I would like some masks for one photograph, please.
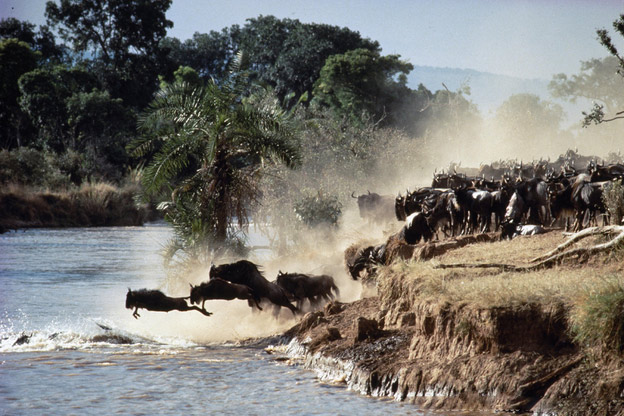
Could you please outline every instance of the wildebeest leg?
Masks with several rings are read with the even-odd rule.
[[[196,310],[201,313],[205,315],[206,316],[211,316],[212,314],[212,313],[205,310],[202,304],[202,308],[196,307],[198,306],[192,305],[194,306],[190,306],[188,310]]]
[[[256,308],[261,311],[263,310],[258,301],[254,298],[250,298],[246,300],[250,308],[252,308],[252,312],[256,312]]]
[[[134,312],[133,311],[133,316],[135,319],[139,319],[137,318],[140,317],[140,315],[138,313],[138,306],[136,306]]]
[[[248,305],[253,308],[255,304],[255,306],[258,310],[262,311],[263,309],[260,305],[257,299],[256,299],[252,297],[247,300],[248,301]],[[253,304],[252,302],[253,300]]]

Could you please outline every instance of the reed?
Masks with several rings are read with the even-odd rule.
[[[7,229],[38,227],[106,226],[125,225],[142,225],[148,217],[148,206],[138,203],[139,187],[135,184],[128,184],[122,187],[117,187],[111,184],[100,182],[84,183],[79,188],[59,191],[37,190],[27,187],[14,184],[9,184],[0,191],[0,228]]]

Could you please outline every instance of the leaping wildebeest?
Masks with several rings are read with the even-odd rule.
[[[255,264],[247,260],[241,260],[234,263],[223,264],[218,266],[212,265],[210,271],[210,279],[220,278],[230,282],[247,286],[252,290],[254,299],[258,302],[265,299],[277,306],[276,314],[280,307],[285,307],[291,310],[292,314],[296,314],[298,310],[288,299],[287,293],[281,287],[274,283],[268,281],[261,273]]]
[[[262,310],[257,300],[254,296],[253,290],[249,286],[229,282],[220,278],[213,278],[207,282],[203,282],[197,286],[191,285],[190,300],[192,304],[197,304],[201,302],[201,309],[204,309],[204,304],[206,300],[231,300],[236,299],[247,300],[250,307],[256,307],[260,310]]]
[[[126,297],[126,308],[130,309],[134,308],[133,316],[136,320],[139,317],[138,310],[140,308],[152,311],[168,312],[173,310],[184,311],[195,310],[207,316],[213,315],[212,313],[196,306],[189,306],[185,300],[189,298],[175,298],[167,296],[159,290],[154,290],[142,289],[133,291],[129,287]]]

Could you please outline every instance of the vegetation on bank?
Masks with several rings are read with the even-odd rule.
[[[26,228],[55,227],[129,226],[143,225],[147,221],[158,219],[156,213],[148,204],[142,203],[139,199],[139,187],[136,183],[120,187],[101,182],[99,183],[85,183],[78,187],[63,191],[37,190],[9,184],[0,191],[0,231],[4,232],[11,229]]]
[[[624,351],[624,264],[621,260],[624,255],[624,248],[620,247],[608,253],[594,256],[582,262],[575,259],[569,260],[558,266],[529,271],[505,271],[498,268],[437,268],[439,264],[451,263],[474,264],[529,264],[532,259],[542,255],[567,239],[559,231],[554,230],[542,235],[516,238],[512,240],[469,245],[424,262],[398,261],[389,266],[380,267],[376,278],[382,302],[389,310],[401,303],[413,305],[425,303],[438,304],[468,305],[478,309],[515,308],[521,309],[531,306],[540,305],[546,310],[562,306],[566,312],[568,335],[578,346],[590,353],[594,351],[620,356]],[[595,237],[578,244],[586,247],[604,241],[604,237]]]

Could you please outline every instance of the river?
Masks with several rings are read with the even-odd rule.
[[[282,316],[277,321],[269,314],[253,314],[244,301],[215,301],[205,306],[215,314],[208,318],[194,311],[162,313],[140,310],[141,317],[135,320],[124,305],[127,288],[169,289],[160,251],[171,235],[170,228],[159,223],[141,227],[80,228],[66,229],[32,229],[0,234],[0,415],[101,415],[105,414],[156,415],[204,414],[261,415],[304,414],[308,415],[367,414],[424,414],[412,405],[361,396],[338,385],[320,383],[313,372],[275,358],[268,348],[270,338],[251,343],[240,341],[247,336],[262,337],[279,334],[295,322]]]

